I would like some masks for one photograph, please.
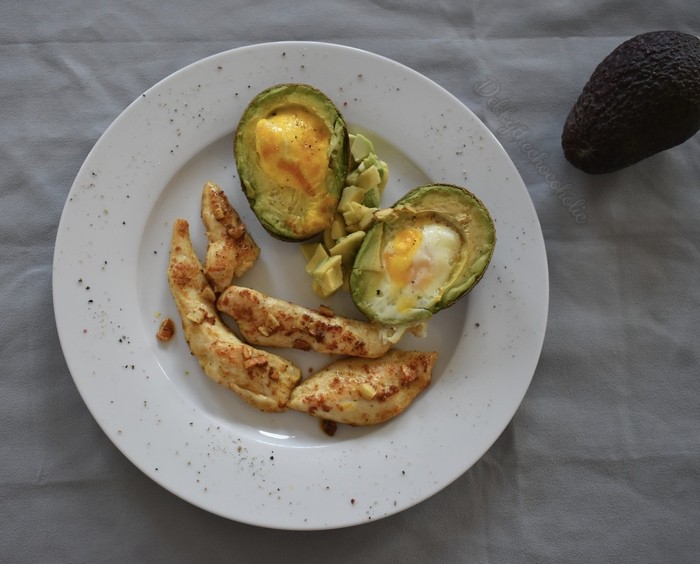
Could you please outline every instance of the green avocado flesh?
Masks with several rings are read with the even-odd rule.
[[[624,168],[683,142],[700,130],[700,39],[692,35],[674,31],[655,31],[638,35],[624,42],[609,54],[595,69],[569,114],[562,131],[562,146],[566,159],[576,167],[591,174],[609,173]]]
[[[349,281],[350,292],[355,305],[371,320],[388,325],[396,325],[421,321],[450,306],[472,289],[484,275],[493,253],[496,239],[495,226],[487,209],[477,197],[465,188],[446,184],[431,184],[414,189],[398,201],[393,207],[376,213],[376,220],[369,229],[356,255]]]
[[[330,99],[318,89],[306,84],[282,84],[267,89],[256,96],[245,109],[237,128],[234,141],[234,156],[241,185],[254,213],[266,230],[278,238],[293,241],[305,240],[319,234],[332,223],[335,212],[348,170],[350,154],[347,128],[343,117]]]

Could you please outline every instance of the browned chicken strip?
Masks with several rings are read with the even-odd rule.
[[[390,419],[403,412],[419,393],[429,385],[432,375],[432,369],[438,357],[436,352],[401,351],[394,349],[379,359],[350,358],[336,361],[298,385],[292,392],[288,407],[323,419],[356,426],[376,424]]]
[[[215,295],[203,272],[201,264],[195,253],[190,240],[188,221],[179,218],[173,225],[168,272],[169,285],[181,316],[183,331],[191,351],[198,360],[206,375],[216,382],[234,391],[249,404],[263,411],[272,412],[284,411],[292,389],[300,379],[300,370],[286,360],[241,342],[221,319],[215,308]]]
[[[246,227],[222,190],[213,182],[209,181],[204,185],[201,204],[201,216],[206,229],[208,243],[205,260],[205,273],[214,290],[218,294],[231,284],[232,280],[241,276],[254,264],[260,253],[259,247],[248,232]]]
[[[231,316],[237,323],[246,342],[261,346],[293,348],[347,356],[356,356],[368,358],[380,357],[394,345],[408,329],[407,327],[393,327],[337,316],[328,308],[323,306],[317,311],[283,300],[272,297],[252,289],[231,285],[219,297],[217,304],[219,311]]]

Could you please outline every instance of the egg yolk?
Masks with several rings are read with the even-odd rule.
[[[328,154],[330,143],[330,132],[321,119],[313,113],[300,106],[290,106],[279,110],[265,118],[258,121],[256,125],[256,149],[260,159],[260,165],[265,174],[278,185],[292,187],[312,197],[323,193],[328,166]]]
[[[407,227],[397,232],[387,249],[384,256],[384,261],[389,277],[393,284],[400,286],[404,286],[412,282],[415,268],[414,261],[414,256],[421,245],[422,237],[422,233],[420,229],[412,227]]]
[[[436,223],[418,222],[402,228],[395,232],[386,245],[382,254],[383,265],[385,274],[378,287],[378,296],[382,295],[388,306],[400,313],[418,307],[427,307],[440,298],[445,285],[449,280],[461,246],[461,240],[458,234],[447,226]]]

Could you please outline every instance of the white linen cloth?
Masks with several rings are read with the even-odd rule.
[[[563,120],[595,66],[620,42],[642,31],[671,28],[700,35],[700,11],[695,1],[460,1],[320,0],[291,3],[256,1],[93,2],[28,0],[0,5],[1,186],[0,195],[0,348],[2,361],[0,397],[0,523],[1,562],[327,562],[697,562],[700,551],[700,227],[700,137],[617,173],[592,177],[569,166],[560,151]],[[97,138],[131,101],[163,77],[203,57],[239,46],[278,40],[319,40],[358,47],[392,58],[428,76],[458,97],[493,130],[524,178],[542,224],[550,269],[549,323],[539,366],[522,405],[502,436],[476,465],[435,497],[392,517],[350,529],[300,533],[255,528],[210,515],[160,488],[127,460],[104,435],[81,400],[63,358],[54,323],[51,292],[52,254],[57,225],[74,176]]]

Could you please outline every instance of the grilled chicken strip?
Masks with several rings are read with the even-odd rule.
[[[177,219],[173,225],[168,272],[169,285],[181,316],[183,331],[191,351],[198,360],[206,375],[216,382],[234,391],[249,404],[263,411],[278,412],[285,410],[292,388],[297,384],[301,376],[299,369],[289,362],[277,356],[254,348],[240,341],[221,319],[215,308],[215,295],[203,272],[201,264],[194,251],[189,235],[189,226],[187,220]]]
[[[407,331],[408,327],[391,327],[337,316],[328,308],[323,306],[317,311],[283,300],[272,297],[252,289],[231,285],[218,297],[217,306],[219,311],[231,316],[237,323],[243,337],[248,343],[261,346],[292,348],[349,356],[376,358],[387,352]]]
[[[433,352],[428,353],[393,349],[381,358],[375,359],[350,358],[336,361],[300,384],[293,390],[288,404],[289,408],[307,413],[318,418],[356,426],[376,424],[390,419],[403,412],[419,393],[429,385],[432,375],[432,369],[439,353]]]
[[[246,227],[222,190],[213,182],[209,181],[204,185],[201,202],[201,216],[206,229],[208,243],[205,260],[205,273],[214,290],[218,294],[231,284],[232,280],[241,276],[254,264],[260,253],[259,247],[248,232]]]

